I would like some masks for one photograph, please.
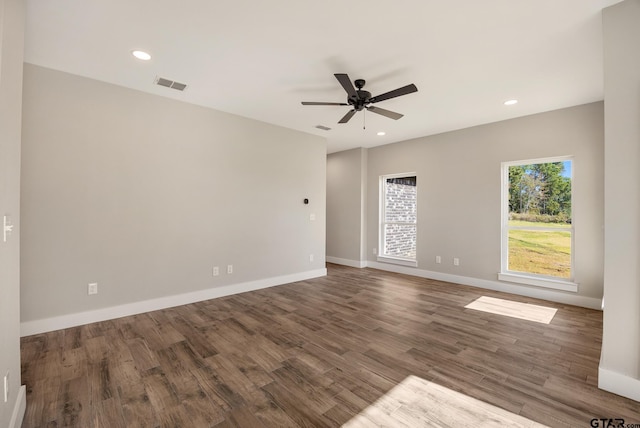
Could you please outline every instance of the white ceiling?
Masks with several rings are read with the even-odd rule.
[[[368,147],[595,101],[603,99],[601,9],[621,0],[315,0],[89,0],[27,0],[26,62],[204,106],[326,137],[329,153],[356,147]],[[381,102],[376,106],[406,114],[398,121],[367,112],[365,130],[361,111],[346,124],[337,124],[349,107],[301,106],[300,101],[346,102],[346,94],[332,74],[345,72],[354,80],[361,77],[367,81],[365,88],[376,95],[414,82],[420,92]],[[190,85],[184,93],[152,84],[157,75]],[[140,49],[150,52],[153,58],[146,63],[132,57],[131,50]],[[520,101],[513,107],[504,106],[503,101],[514,98]],[[332,127],[330,131],[317,130],[316,124]],[[387,131],[384,137],[376,136],[377,131]]]

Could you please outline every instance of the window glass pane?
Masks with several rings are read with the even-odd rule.
[[[508,221],[506,233],[508,234],[508,263],[507,270],[518,272],[552,276],[564,279],[572,279],[572,209],[571,202],[572,180],[572,160],[564,160],[508,166],[508,204],[506,208],[508,213]],[[533,228],[544,228],[553,230],[537,230]],[[523,229],[511,229],[515,227]]]
[[[389,178],[385,179],[385,215],[384,222],[416,223],[417,219],[417,202],[416,177],[404,177],[402,178]]]
[[[534,223],[544,223],[540,226],[546,226],[550,224],[567,225],[571,224],[571,179],[572,161],[568,161],[511,166],[507,169],[509,181],[508,198],[509,225],[524,225],[517,222]]]
[[[416,225],[401,225],[392,223],[384,225],[384,233],[385,237],[384,246],[384,255],[389,256],[415,259],[416,255]]]
[[[566,278],[571,278],[571,230],[546,231],[521,229],[516,230],[512,229],[509,232],[509,252],[508,256],[509,264],[508,269],[512,271],[545,275]]]

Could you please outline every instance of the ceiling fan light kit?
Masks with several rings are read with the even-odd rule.
[[[346,103],[324,102],[302,102],[302,105],[345,106],[350,106],[353,108],[344,115],[338,123],[346,123],[354,116],[357,111],[367,110],[395,120],[400,119],[403,115],[395,112],[371,105],[378,102],[405,95],[419,91],[413,83],[400,88],[372,97],[370,92],[363,89],[366,81],[362,79],[357,79],[352,83],[348,75],[339,73],[334,75],[348,95]]]

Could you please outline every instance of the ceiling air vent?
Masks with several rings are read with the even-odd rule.
[[[330,130],[332,129],[323,125],[318,125],[314,128],[320,129],[326,131]]]
[[[154,83],[158,85],[174,89],[179,91],[183,91],[186,89],[187,85],[183,83],[176,82],[171,80],[160,77],[156,77]]]

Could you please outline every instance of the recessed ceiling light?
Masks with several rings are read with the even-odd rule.
[[[142,51],[138,50],[134,50],[133,52],[132,50],[132,55],[137,58],[144,61],[147,61],[151,59],[151,55],[149,53]]]
[[[376,135],[380,136],[384,136],[386,133],[383,131],[381,131],[376,133],[378,134]]]
[[[505,101],[504,104],[504,105],[511,106],[509,105],[514,105],[518,103],[518,100],[514,99],[510,99],[512,100]]]

